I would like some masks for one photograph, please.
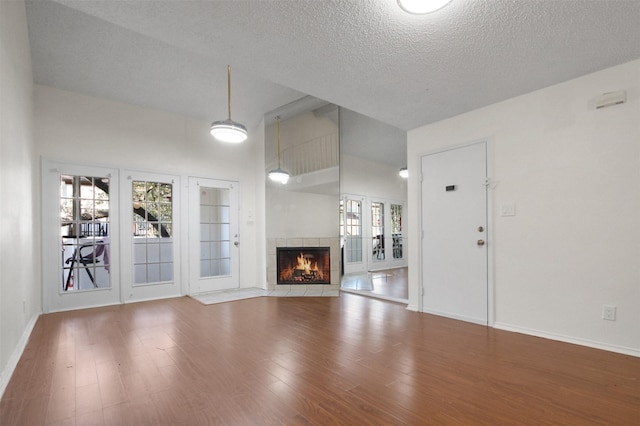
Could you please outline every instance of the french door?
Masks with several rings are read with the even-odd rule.
[[[189,293],[193,294],[237,288],[239,287],[239,262],[238,255],[240,240],[238,222],[238,182],[189,177],[189,184]]]
[[[366,198],[356,195],[344,195],[341,201],[341,235],[343,242],[343,255],[344,273],[347,274],[366,272],[368,263],[366,258],[365,239],[364,231],[366,230],[364,221],[365,219],[364,211]]]
[[[43,205],[42,224],[43,248],[43,311],[49,312],[120,303],[119,265],[117,253],[119,245],[118,221],[119,197],[118,170],[110,168],[72,165],[46,160],[42,162],[42,201]]]
[[[350,274],[406,266],[406,258],[403,223],[404,206],[402,202],[378,199],[369,200],[364,196],[344,194],[341,200],[341,224],[340,229],[344,254],[344,274]]]
[[[121,249],[123,262],[122,267],[122,281],[126,296],[124,300],[146,300],[181,295],[180,280],[180,208],[180,176],[134,171],[125,171],[121,186],[122,202],[122,245]]]
[[[371,231],[370,252],[370,261],[369,270],[380,270],[406,266],[406,257],[404,247],[405,242],[403,226],[403,222],[404,206],[402,202],[379,199],[372,199],[370,206]]]

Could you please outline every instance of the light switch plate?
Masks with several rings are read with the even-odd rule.
[[[515,216],[516,214],[516,208],[515,203],[511,202],[506,202],[501,204],[500,211],[500,216]]]

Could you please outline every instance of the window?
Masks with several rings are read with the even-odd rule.
[[[207,187],[201,186],[200,191],[200,242],[201,246],[200,255],[200,278],[228,275],[231,273],[230,207],[229,189]]]
[[[402,259],[403,257],[402,225],[402,205],[396,204],[390,204],[391,215],[392,237],[392,244],[393,246],[392,251],[393,259]]]
[[[362,205],[361,201],[347,199],[346,202],[344,215],[345,238],[346,263],[362,262]]]
[[[372,234],[372,260],[384,260],[385,256],[384,225],[385,221],[384,212],[384,203],[378,202],[371,202]]]
[[[172,281],[174,268],[173,249],[173,189],[172,184],[167,183],[133,180],[132,185],[133,227],[134,285],[157,283]]]
[[[61,292],[102,289],[110,287],[109,260],[109,218],[110,214],[109,193],[110,179],[105,177],[97,177],[63,174],[60,178],[60,187],[59,200],[60,204],[61,260]]]

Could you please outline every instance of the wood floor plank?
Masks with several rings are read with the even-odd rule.
[[[0,402],[0,425],[98,424],[113,425],[152,424],[216,425],[465,424],[580,424],[640,425],[640,358],[528,336],[406,310],[404,305],[344,293],[340,298],[257,298],[205,306],[187,297],[43,315],[39,318],[24,352]]]

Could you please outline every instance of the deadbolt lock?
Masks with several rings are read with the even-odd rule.
[[[483,226],[479,226],[478,228],[478,232],[482,232],[484,231],[484,227]]]

